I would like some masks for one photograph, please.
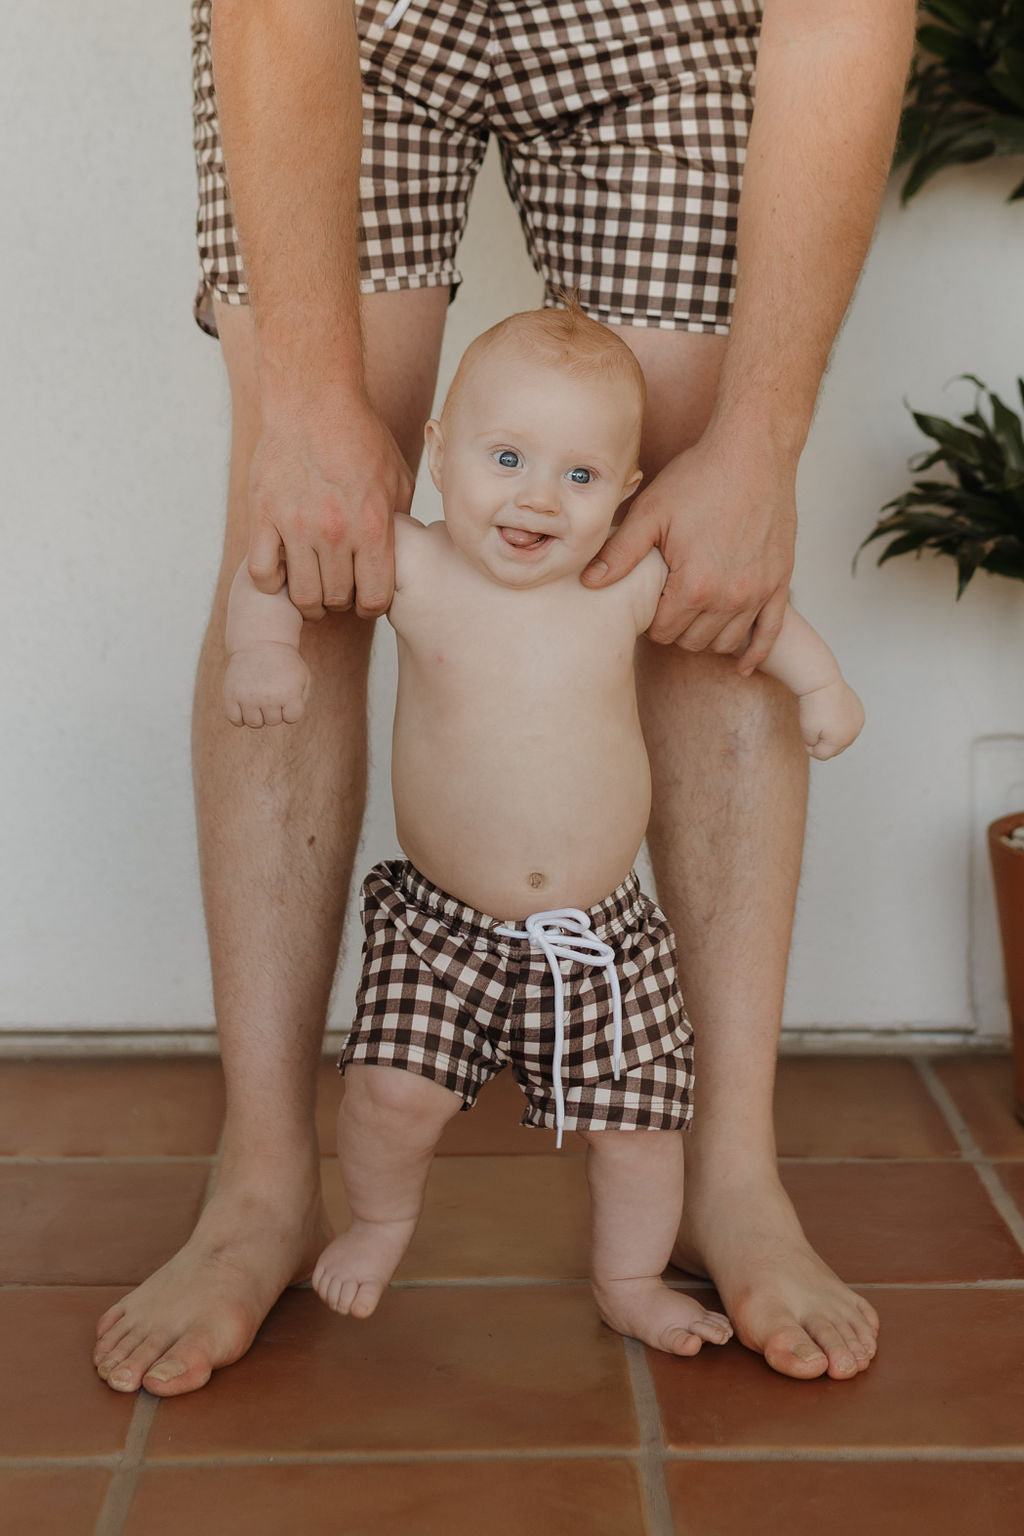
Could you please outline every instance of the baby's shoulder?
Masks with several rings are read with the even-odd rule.
[[[398,513],[394,519],[395,594],[387,616],[393,626],[401,631],[403,619],[407,624],[415,622],[415,615],[424,608],[436,611],[438,594],[446,586],[446,575],[450,562],[443,523],[424,524],[408,514]]]
[[[397,512],[394,516],[394,539],[396,588],[407,585],[417,568],[418,554],[424,547],[429,535],[428,527],[407,513]]]

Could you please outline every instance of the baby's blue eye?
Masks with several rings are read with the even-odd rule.
[[[519,454],[512,450],[501,450],[495,456],[498,463],[503,467],[514,468],[519,466],[520,462]]]
[[[590,483],[592,476],[591,472],[585,468],[578,467],[573,469],[568,473],[568,477],[573,483],[582,485]]]

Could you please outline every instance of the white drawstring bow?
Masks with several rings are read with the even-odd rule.
[[[545,955],[555,984],[555,1044],[552,1065],[552,1077],[556,1103],[556,1148],[561,1148],[564,1122],[564,1098],[561,1081],[561,1065],[564,1048],[564,984],[559,964],[562,959],[603,966],[612,991],[614,1031],[613,1058],[613,1076],[618,1081],[622,1049],[622,1017],[620,988],[615,966],[615,954],[612,947],[593,934],[590,916],[580,909],[564,908],[533,913],[526,918],[522,930],[507,925],[495,926],[494,932],[512,937],[527,939],[541,948]]]

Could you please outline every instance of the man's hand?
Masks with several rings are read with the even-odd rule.
[[[738,670],[747,676],[765,659],[781,628],[793,564],[796,525],[794,460],[777,452],[770,441],[725,444],[706,436],[672,460],[638,496],[623,521],[582,576],[588,586],[601,586],[625,576],[656,544],[671,569],[648,636],[657,643],[676,644],[689,651],[711,650],[724,654],[743,651]],[[607,565],[607,572],[594,571],[597,561]]]
[[[352,609],[362,618],[376,618],[390,607],[394,584],[393,513],[409,511],[414,479],[391,434],[369,403],[347,396],[332,406],[292,411],[270,419],[264,414],[262,435],[252,458],[249,490],[251,527],[248,566],[254,585],[265,594],[275,593],[287,578],[290,598],[306,620],[320,619],[326,611]]]

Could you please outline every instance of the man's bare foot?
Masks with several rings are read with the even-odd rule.
[[[218,1187],[184,1247],[152,1276],[108,1310],[99,1321],[94,1359],[99,1375],[118,1391],[131,1392],[142,1386],[158,1396],[176,1396],[203,1387],[214,1369],[232,1363],[246,1352],[267,1313],[287,1285],[308,1277],[315,1257],[331,1233],[318,1188],[311,1198],[307,1189],[303,1201],[273,1201],[264,1193],[240,1192]]]
[[[320,1256],[313,1271],[312,1281],[317,1294],[332,1310],[358,1318],[368,1318],[376,1308],[415,1231],[416,1217],[406,1220],[374,1221],[354,1220],[346,1232],[333,1239]]]
[[[602,1321],[615,1330],[667,1353],[684,1356],[696,1355],[705,1341],[723,1345],[734,1334],[729,1320],[720,1313],[706,1311],[699,1302],[666,1286],[658,1276],[632,1279],[594,1281],[592,1288]]]
[[[808,1379],[827,1373],[835,1379],[849,1378],[867,1368],[876,1351],[879,1318],[868,1302],[846,1286],[809,1246],[787,1194],[774,1177],[756,1185],[715,1182],[708,1205],[703,1206],[696,1173],[688,1172],[686,1211],[671,1261],[676,1267],[712,1280],[743,1345],[763,1355],[771,1368],[787,1376]]]

